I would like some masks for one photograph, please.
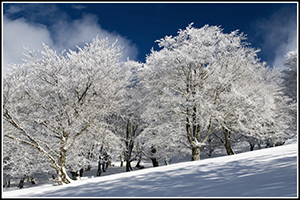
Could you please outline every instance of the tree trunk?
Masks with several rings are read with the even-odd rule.
[[[72,178],[73,180],[77,180],[78,174],[77,170],[76,172],[72,171],[71,172]]]
[[[86,171],[90,171],[91,170],[91,166],[89,164],[85,170]]]
[[[166,157],[164,161],[165,163],[165,165],[169,165],[168,159]]]
[[[6,180],[5,184],[3,184],[3,187],[10,187],[10,180]]]
[[[18,186],[21,190],[24,186],[24,183],[26,176],[24,175],[25,176],[21,178]]]
[[[225,144],[224,144],[226,151],[228,155],[234,155],[234,153],[231,147],[230,140],[230,131],[224,128],[223,127],[223,131],[225,139]]]
[[[192,156],[191,160],[193,161],[200,160],[200,147],[199,147],[195,145],[194,146],[194,142],[200,137],[200,128],[199,124],[196,123],[196,109],[195,107],[193,108],[192,123],[193,125],[191,126],[189,110],[189,108],[187,108],[186,127],[186,131],[188,140],[192,147]]]
[[[80,177],[84,177],[83,176],[84,169],[82,167],[79,172]]]
[[[151,159],[153,166],[154,167],[158,167],[159,165],[159,164],[156,158],[151,158]]]
[[[120,160],[121,164],[120,162],[120,167],[123,167],[124,160],[124,156],[122,155],[120,155]]]
[[[156,157],[155,158],[156,148],[153,146],[151,146],[151,154],[152,158],[150,158],[152,162],[153,166],[154,167],[158,167],[159,165],[159,164]]]
[[[32,184],[36,184],[36,183],[33,176],[30,176],[30,180]]]
[[[133,146],[133,142],[130,140],[128,149],[127,150],[125,157],[126,163],[126,170],[127,172],[132,170],[131,163],[131,158]]]
[[[134,145],[134,143],[132,139],[133,134],[132,129],[132,125],[128,119],[127,123],[126,132],[126,139],[125,143],[126,147],[125,154],[126,168],[126,172],[131,171],[132,169],[131,164],[131,160],[132,152]]]
[[[257,144],[259,149],[261,149],[261,145],[259,143]]]
[[[200,159],[200,147],[192,147],[192,156],[191,161],[201,160]]]
[[[106,172],[106,161],[104,161],[102,165],[102,171],[105,172]]]
[[[66,184],[71,183],[71,181],[68,175],[67,174],[66,169],[65,171],[65,167],[61,167],[60,169],[57,169],[57,181],[59,185],[61,185],[65,183]]]
[[[126,160],[126,172],[131,171],[132,171],[131,163],[130,160]]]
[[[101,163],[102,162],[98,161],[98,167],[97,172],[97,176],[101,176]]]
[[[140,165],[140,164],[142,157],[142,153],[139,154],[139,159],[136,165],[137,168],[142,169],[145,167]]]
[[[253,151],[255,146],[255,143],[248,142],[250,143],[250,151]]]
[[[66,160],[66,156],[67,150],[66,150],[62,147],[61,146],[60,151],[59,166],[61,167],[57,168],[56,167],[57,175],[57,181],[59,185],[62,185],[64,183],[66,184],[71,183],[71,180],[68,175],[65,169]]]

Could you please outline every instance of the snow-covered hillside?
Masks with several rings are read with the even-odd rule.
[[[257,150],[251,152],[239,153],[235,155],[204,159],[199,161],[182,162],[165,166],[115,174],[75,181],[70,184],[60,186],[46,185],[10,191],[4,191],[1,196],[5,198],[10,197],[298,197],[297,163],[298,151],[297,141],[294,140],[282,146]]]

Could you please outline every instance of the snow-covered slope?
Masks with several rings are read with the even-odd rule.
[[[141,170],[121,173],[75,181],[70,184],[60,186],[46,185],[23,189],[3,192],[1,197],[103,197],[298,197],[297,163],[298,151],[297,141],[281,146],[242,153],[235,155],[204,159],[205,160],[185,162],[154,168],[149,168]]]

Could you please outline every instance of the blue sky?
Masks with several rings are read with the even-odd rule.
[[[2,2],[3,17],[2,21],[3,43],[3,66],[5,67],[9,64],[22,62],[24,50],[23,46],[36,50],[43,50],[42,42],[59,52],[63,49],[74,49],[76,45],[81,46],[92,41],[98,34],[100,38],[108,37],[111,42],[118,38],[118,44],[124,46],[124,61],[127,57],[137,61],[144,62],[152,47],[157,50],[159,46],[154,41],[168,35],[177,35],[178,29],[183,29],[193,21],[194,27],[201,28],[206,24],[221,26],[226,34],[237,29],[246,34],[252,47],[261,49],[259,57],[270,65],[280,66],[284,60],[284,55],[289,51],[297,49],[297,11],[298,5],[296,1],[287,3],[283,2],[265,3],[255,2],[241,3],[206,3],[194,1],[187,3],[183,2],[165,3],[156,2],[122,3],[113,2],[109,3],[97,2],[84,3],[76,2],[58,2],[37,3],[33,2],[19,3]]]

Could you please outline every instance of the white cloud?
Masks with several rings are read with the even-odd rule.
[[[42,42],[58,52],[60,52],[64,49],[75,49],[76,45],[82,47],[85,43],[89,43],[98,35],[99,39],[108,37],[111,43],[118,39],[117,45],[124,46],[122,60],[126,61],[128,56],[131,59],[136,59],[138,51],[135,45],[125,37],[115,32],[110,32],[104,29],[99,25],[97,16],[90,14],[85,15],[80,19],[70,20],[66,14],[56,9],[52,9],[56,14],[60,14],[62,16],[51,25],[47,26],[29,21],[24,18],[20,18],[15,20],[11,20],[4,16],[3,21],[3,64],[4,68],[13,63],[18,64],[22,62],[22,59],[27,58],[22,54],[27,52],[23,48],[23,46],[27,47],[31,50],[36,50],[34,51],[43,50]],[[9,7],[12,11],[17,12],[24,9],[17,7]],[[39,16],[33,16],[29,19],[37,18]],[[54,13],[49,13],[52,17]],[[41,9],[38,13],[42,13]]]
[[[287,33],[286,33],[288,37],[286,42],[283,42],[276,50],[276,56],[274,60],[274,64],[272,64],[276,67],[282,68],[283,64],[284,63],[286,59],[285,56],[288,52],[292,51],[297,50],[297,43],[298,45],[297,38],[297,30],[289,29],[288,28],[286,29],[290,31]]]
[[[269,66],[282,68],[283,64],[285,60],[285,54],[289,52],[297,49],[297,14],[289,7],[284,7],[276,12],[267,19],[264,19],[256,23],[255,26],[257,36],[260,36],[263,41],[262,48],[265,54],[273,55],[274,59],[269,62]]]
[[[11,5],[7,11],[9,13],[16,13],[22,11],[22,8],[20,6],[16,5]]]
[[[13,5],[10,5],[6,11],[7,18],[14,15],[14,14],[21,15],[25,18],[30,21],[45,19],[49,21],[56,18],[56,16],[59,16],[60,18],[64,17],[65,18],[66,17],[65,13],[61,12],[60,11],[59,7],[56,6],[56,4],[38,3],[29,3],[19,4],[17,3]]]
[[[128,56],[132,59],[136,58],[137,54],[137,49],[135,45],[131,43],[132,42],[119,34],[114,32],[109,32],[101,28],[101,26],[97,23],[98,19],[95,15],[88,14],[90,15],[84,15],[82,19],[77,20],[67,23],[64,21],[59,22],[54,25],[55,33],[55,37],[57,41],[56,46],[57,49],[63,49],[66,47],[74,49],[76,44],[78,46],[83,46],[85,43],[90,42],[98,35],[99,39],[108,37],[109,40],[112,44],[118,38],[118,45],[124,46],[123,53],[123,60],[126,60]]]
[[[3,64],[4,68],[11,64],[18,64],[23,62],[22,59],[29,59],[23,55],[26,51],[24,50],[23,46],[27,47],[31,50],[42,50],[43,48],[42,42],[52,45],[52,40],[49,32],[46,27],[39,24],[31,24],[27,23],[25,19],[22,18],[12,21],[4,17],[3,20]]]

